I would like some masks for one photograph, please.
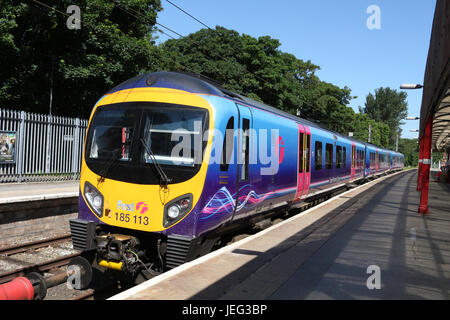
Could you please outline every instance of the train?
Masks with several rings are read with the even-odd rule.
[[[256,226],[301,205],[307,200],[316,198],[337,188],[369,179],[378,175],[403,169],[404,157],[401,153],[381,148],[326,129],[317,124],[240,95],[200,76],[177,72],[156,72],[137,76],[120,84],[105,94],[95,105],[90,116],[83,153],[80,180],[78,217],[70,220],[73,248],[82,251],[85,258],[92,266],[131,279],[143,274],[148,278],[153,274],[163,272],[210,252],[228,235],[245,227]]]

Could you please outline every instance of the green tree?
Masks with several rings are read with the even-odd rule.
[[[2,50],[0,57],[0,107],[18,109],[48,114],[50,89],[53,78],[53,114],[87,117],[96,101],[113,86],[156,64],[158,52],[153,42],[152,34],[158,10],[161,10],[160,0],[82,0],[75,2],[81,11],[81,29],[69,30],[66,25],[69,14],[64,15],[68,6],[75,3],[68,0],[58,0],[47,3],[53,10],[31,1],[27,3],[17,0],[1,0],[0,13],[0,43]]]
[[[245,34],[241,35],[236,31],[217,26],[215,30],[207,29],[202,29],[183,38],[165,41],[159,48],[164,54],[160,65],[162,69],[173,71],[177,70],[201,74],[217,81],[226,89],[240,93],[249,97],[293,114],[299,109],[302,117],[318,121],[333,130],[344,133],[348,131],[348,126],[354,114],[353,110],[345,105],[351,100],[350,89],[346,87],[342,89],[332,84],[321,81],[314,73],[320,68],[309,61],[304,61],[279,49],[281,42],[266,35],[257,39]]]
[[[314,80],[309,86],[305,88],[303,101],[305,101],[301,108],[303,117],[313,120],[322,124],[329,129],[346,135],[349,132],[353,131],[351,124],[355,116],[355,114],[352,108],[346,106],[351,99],[350,90],[347,86],[342,89],[330,83],[318,80]]]
[[[162,69],[184,71],[201,74],[217,81],[226,89],[244,94],[251,98],[267,103],[285,110],[296,109],[301,101],[299,97],[295,95],[304,83],[310,81],[318,67],[309,62],[304,62],[295,58],[295,56],[282,52],[278,49],[280,42],[267,36],[256,39],[247,35],[241,36],[238,32],[217,26],[215,30],[204,29],[179,39],[167,41],[160,46],[164,54],[161,64]]]
[[[366,114],[360,113],[356,113],[353,121],[351,124],[354,132],[353,136],[357,139],[368,143],[369,131],[369,126],[371,126],[371,143],[380,147],[388,148],[388,138],[390,130],[387,124],[382,122],[378,122],[372,119]]]
[[[404,154],[405,158],[405,166],[417,166],[418,164],[419,148],[418,139],[415,138],[411,139],[404,138],[400,138],[399,141],[399,147],[398,151]]]
[[[408,105],[406,100],[407,94],[401,91],[399,92],[388,87],[386,88],[381,87],[375,90],[375,95],[369,93],[366,97],[365,107],[359,110],[366,114],[372,119],[378,122],[383,122],[387,124],[390,130],[388,147],[395,148],[396,139],[396,135],[401,133],[400,125],[404,123],[400,121],[407,116]]]

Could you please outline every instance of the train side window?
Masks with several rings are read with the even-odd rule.
[[[346,147],[343,147],[343,168],[346,168]]]
[[[315,170],[321,170],[322,168],[322,142],[316,141],[315,144]]]
[[[306,143],[307,141],[306,150],[306,172],[309,172],[310,170],[310,153],[311,141],[311,137],[308,133],[306,136]]]
[[[359,166],[360,160],[360,150],[357,149],[357,153],[356,168],[360,167]]]
[[[355,168],[356,158],[356,148],[357,147],[353,146],[352,147],[351,151],[352,149],[351,162],[351,168]]]
[[[298,154],[299,160],[299,165],[298,163],[299,169],[299,173],[302,173],[303,171],[303,148],[303,143],[304,135],[303,133],[299,133],[299,156]]]
[[[364,151],[362,150],[360,150],[361,158],[360,163],[360,167],[364,167],[364,160],[365,162],[364,157]]]
[[[326,144],[326,169],[332,169],[333,167],[333,145],[331,144]]]
[[[340,146],[336,146],[336,168],[341,168],[342,156],[342,147]]]
[[[231,117],[228,121],[224,137],[221,161],[220,168],[221,171],[228,171],[232,153],[233,153],[234,143],[234,117]]]
[[[359,167],[361,168],[363,167],[364,159],[364,155],[362,150],[358,151],[360,152],[360,158]]]

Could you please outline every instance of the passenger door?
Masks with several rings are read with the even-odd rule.
[[[237,215],[244,215],[251,210],[249,207],[250,194],[253,190],[250,171],[251,167],[249,163],[251,147],[250,130],[253,126],[253,120],[251,110],[245,106],[237,104],[239,115],[237,151],[237,156],[238,160],[237,165],[237,183],[235,203],[236,203],[233,219]]]
[[[297,185],[297,189],[295,197],[295,201],[297,201],[305,198],[308,193],[309,188],[310,184],[310,176],[311,170],[310,166],[311,160],[311,133],[309,127],[298,124],[299,135],[298,142],[298,156]]]

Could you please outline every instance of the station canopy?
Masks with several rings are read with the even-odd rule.
[[[432,142],[433,148],[437,151],[445,151],[450,149],[450,89],[447,88],[446,95],[439,105],[434,116],[432,131]]]
[[[423,90],[423,95],[421,108],[419,138],[424,137],[426,123],[432,117],[433,121],[432,128],[432,149],[436,151],[450,151],[450,1],[446,0],[437,0],[431,35],[430,44],[426,66]]]

